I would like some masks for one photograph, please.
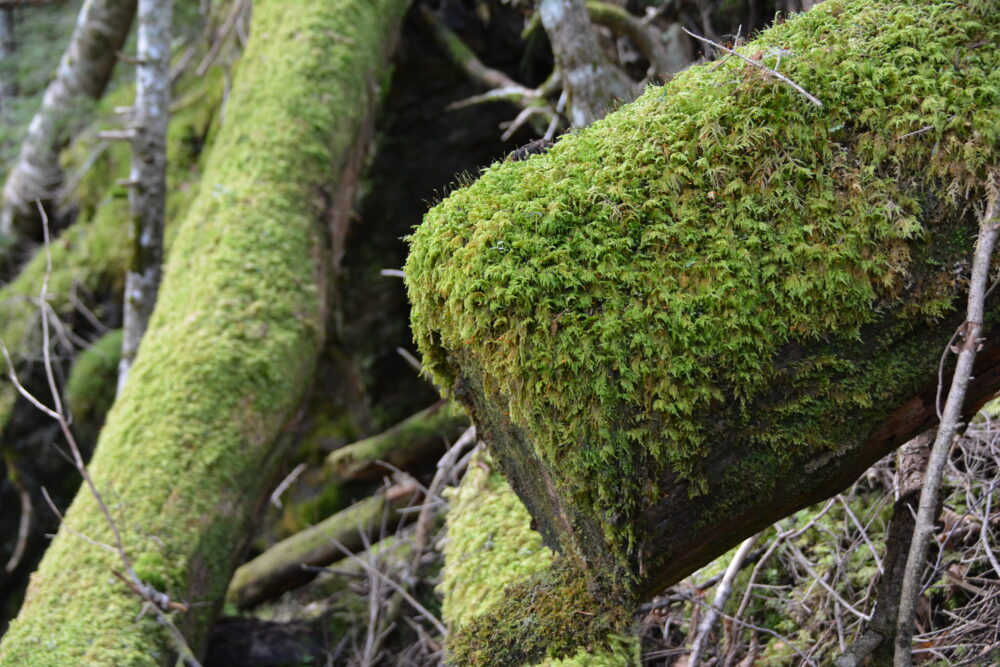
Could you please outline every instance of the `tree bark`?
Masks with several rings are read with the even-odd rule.
[[[973,49],[941,25],[964,25],[981,40],[1000,33],[1000,7],[985,3],[960,7],[934,0],[902,5],[887,1],[827,3],[767,31],[744,49],[824,102],[819,110],[786,84],[742,60],[695,68],[529,161],[496,165],[431,211],[413,236],[406,271],[415,337],[434,379],[465,405],[549,545],[578,566],[606,610],[629,609],[784,516],[834,494],[889,451],[935,424],[938,358],[963,316],[954,310],[966,287],[970,244],[990,168],[1000,160],[997,142],[978,135],[1000,119],[995,98],[977,102],[951,95],[948,76],[970,77],[961,86],[982,86],[1000,57]],[[969,414],[1000,386],[1000,329],[994,323],[986,333],[964,409]],[[523,605],[510,598],[481,624],[516,628]],[[931,113],[906,91],[919,80],[946,111]],[[927,64],[957,49],[962,53],[959,69],[937,70]],[[510,652],[503,659],[483,652],[481,664],[519,664]],[[956,147],[983,152],[970,163]],[[964,267],[958,280],[943,266]],[[964,128],[947,122],[948,118],[970,119]],[[526,632],[503,640],[529,642]],[[907,49],[892,40],[906,34]]]
[[[109,416],[90,467],[96,485],[114,507],[129,555],[143,579],[175,599],[197,604],[176,621],[197,651],[221,600],[287,438],[282,437],[313,370],[325,332],[327,260],[326,238],[343,238],[344,230],[327,229],[336,202],[350,201],[351,162],[358,134],[369,122],[388,53],[407,3],[400,0],[330,2],[307,0],[288,13],[286,3],[265,0],[255,4],[253,33],[228,101],[226,123],[215,140],[198,195],[173,244],[156,310],[129,381]],[[104,542],[110,532],[90,495],[79,493],[31,583],[23,608],[0,644],[0,665],[174,664],[166,634],[149,615],[140,616],[142,603],[112,576],[116,557],[80,540],[70,529]]]
[[[130,205],[133,222],[133,257],[132,266],[126,276],[124,299],[122,355],[119,366],[118,391],[124,386],[154,306],[161,276],[166,200],[166,138],[170,100],[170,58],[172,2],[168,0],[139,0],[136,93],[133,122],[130,128],[136,135],[132,142],[133,158],[130,176]]]
[[[86,122],[88,108],[102,96],[129,31],[135,11],[136,0],[85,0],[80,12],[76,27],[54,78],[46,90],[41,107],[31,122],[18,159],[7,178],[3,192],[4,200],[0,215],[0,237],[10,237],[7,244],[16,244],[25,237],[37,240],[41,238],[41,228],[34,201],[40,200],[48,209],[63,178],[58,156]]]
[[[635,86],[626,75],[609,62],[597,43],[583,0],[541,0],[538,11],[552,46],[553,52],[565,89],[569,92],[568,105],[571,123],[575,128],[584,127],[608,113],[616,101],[628,101],[635,97]]]

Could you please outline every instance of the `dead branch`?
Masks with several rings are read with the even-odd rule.
[[[196,76],[203,77],[211,66],[215,63],[224,44],[241,17],[247,9],[248,4],[247,0],[238,0],[233,6],[214,39],[208,52],[197,67],[195,71]]]
[[[20,563],[26,548],[33,514],[33,506],[30,493],[14,466],[14,461],[10,458],[5,457],[7,467],[15,472],[9,477],[17,490],[21,507],[21,511],[18,528],[17,542],[4,568],[5,573],[10,574],[17,568]]]
[[[450,104],[446,109],[453,110],[477,104],[500,101],[513,103],[523,109],[504,134],[505,141],[525,122],[535,115],[545,116],[541,129],[558,120],[559,115],[546,100],[549,91],[545,83],[537,89],[531,89],[515,81],[503,72],[484,65],[470,48],[453,32],[428,7],[420,5],[420,17],[430,30],[436,44],[454,64],[464,71],[470,80],[488,89],[485,93]]]
[[[355,551],[363,549],[364,540],[376,537],[379,533],[377,520],[387,506],[392,518],[404,518],[399,510],[409,504],[413,496],[420,492],[416,483],[404,483],[390,488],[385,492],[365,499],[278,543],[236,570],[230,584],[226,598],[241,608],[248,608],[309,581],[313,575],[303,569],[303,565],[324,566],[338,559],[338,552],[332,543],[347,544]]]
[[[736,51],[716,42],[691,32],[684,28],[684,32],[694,38],[721,50],[729,54],[737,57],[748,64],[761,70],[783,82],[791,87],[803,96],[811,103],[820,108],[824,107],[822,102],[799,85],[787,77],[776,70],[766,66],[758,60],[749,58],[741,54]]]
[[[620,6],[597,0],[587,0],[586,5],[589,16],[593,22],[605,26],[614,32],[630,39],[651,64],[646,76],[650,78],[658,74],[667,75],[675,73],[676,69],[663,43],[658,29],[652,23],[645,23]]]
[[[353,562],[357,563],[367,571],[373,573],[391,587],[407,601],[420,615],[428,620],[438,630],[442,637],[447,637],[448,634],[447,629],[441,621],[414,598],[402,587],[382,572],[380,572],[354,554],[342,544],[331,537],[334,546]]]
[[[440,460],[437,465],[437,469],[428,490],[427,497],[431,499],[437,496],[448,477],[453,471],[460,455],[469,445],[476,442],[476,426],[469,426]],[[413,554],[411,560],[411,574],[418,572],[420,562],[427,544],[428,528],[433,510],[433,505],[427,501],[421,509],[417,522],[413,542]]]
[[[377,462],[383,461],[403,470],[432,461],[444,451],[446,442],[455,441],[469,425],[469,419],[459,405],[452,402],[440,401],[434,405],[408,418],[384,432],[333,451],[326,459],[325,468],[336,480],[363,480],[376,481],[384,475],[384,467]]]
[[[998,208],[998,191],[1000,174],[993,173],[988,184],[988,203],[980,223],[980,233],[974,257],[969,289],[966,323],[951,386],[927,467],[902,587],[894,661],[895,667],[910,667],[912,663],[912,644],[917,600],[922,588],[921,581],[930,537],[933,531],[942,476],[951,447],[959,429],[963,405],[976,354],[981,344],[980,338],[984,316],[984,303],[988,285],[990,265],[1000,226],[1000,212]]]
[[[711,605],[706,612],[699,625],[697,635],[688,658],[688,665],[697,666],[701,657],[701,653],[710,634],[732,591],[732,583],[758,538],[759,534],[744,540],[734,555],[727,568]]]

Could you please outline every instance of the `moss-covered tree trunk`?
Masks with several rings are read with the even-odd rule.
[[[226,119],[207,162],[199,194],[173,243],[159,300],[128,383],[109,416],[91,464],[92,476],[114,513],[138,574],[173,598],[191,603],[191,611],[175,619],[197,650],[220,603],[276,461],[283,455],[280,432],[290,419],[313,369],[325,330],[328,263],[330,239],[343,239],[336,207],[350,200],[359,132],[369,124],[388,51],[407,3],[402,0],[304,0],[289,11],[287,3],[264,0],[255,4],[252,35],[227,106]],[[112,575],[118,558],[72,534],[67,528],[110,543],[110,531],[90,495],[82,490],[32,580],[25,604],[0,645],[0,665],[134,665],[173,664],[170,645],[154,617],[140,614],[142,603]]]
[[[626,611],[779,518],[837,492],[888,451],[933,424],[939,355],[957,328],[981,204],[1000,164],[999,6],[992,2],[830,0],[760,35],[742,53],[780,71],[823,102],[820,109],[766,71],[734,58],[721,65],[696,67],[538,156],[495,166],[430,212],[414,235],[406,271],[417,338],[428,370],[470,409],[498,462],[550,545],[563,553],[562,573],[528,581],[452,640],[453,655],[478,664],[518,664],[552,651],[538,629],[563,637],[529,590],[565,590],[566,600],[579,599],[579,577],[605,611]],[[995,309],[970,393],[970,410],[1000,386],[1000,334]]]

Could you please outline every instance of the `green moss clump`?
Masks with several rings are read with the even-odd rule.
[[[554,557],[553,552],[542,544],[541,535],[530,528],[531,519],[526,509],[500,474],[492,470],[488,456],[478,456],[472,460],[460,486],[446,492],[450,505],[448,516],[448,539],[445,549],[445,571],[438,591],[443,597],[443,619],[450,628],[461,628],[502,600],[506,586],[549,567]]]
[[[117,385],[118,365],[121,355],[122,330],[118,329],[107,333],[78,355],[73,364],[66,384],[65,395],[68,406],[75,422],[83,421],[98,424],[102,423],[115,398]]]
[[[694,494],[707,488],[698,472],[717,433],[705,416],[721,408],[746,426],[746,442],[774,459],[760,462],[760,470],[779,469],[786,452],[834,448],[850,425],[824,426],[836,416],[870,408],[886,390],[871,384],[870,368],[836,355],[837,345],[857,345],[861,330],[880,324],[891,311],[896,323],[876,344],[888,350],[905,340],[905,333],[947,313],[963,287],[947,267],[934,272],[935,262],[954,261],[952,242],[931,248],[928,239],[952,238],[968,254],[971,215],[966,208],[969,193],[982,193],[986,172],[1000,161],[1000,51],[985,46],[1000,29],[1000,6],[945,1],[831,0],[764,33],[743,50],[760,56],[823,101],[818,109],[787,86],[738,60],[690,69],[587,129],[564,137],[548,153],[520,162],[498,164],[430,211],[413,235],[406,270],[415,336],[428,369],[442,387],[451,387],[466,366],[482,377],[485,400],[502,405],[514,423],[525,429],[562,494],[588,515],[600,517],[607,542],[623,560],[634,542],[632,516],[656,497],[656,480],[668,469],[689,482]],[[813,346],[831,344],[827,357],[788,366],[779,360],[785,345]],[[752,425],[753,406],[778,385],[797,397]],[[912,385],[919,369],[892,366],[900,387]]]
[[[542,544],[541,536],[530,527],[530,515],[504,478],[494,470],[488,456],[476,455],[459,488],[449,491],[448,538],[445,549],[445,570],[437,592],[443,596],[443,618],[453,632],[448,643],[449,660],[460,665],[507,665],[554,655],[537,664],[541,667],[625,667],[637,661],[638,642],[611,634],[623,621],[622,614],[602,614],[578,569],[555,557],[552,551]]]

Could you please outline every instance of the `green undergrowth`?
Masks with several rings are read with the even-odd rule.
[[[761,467],[780,469],[782,451],[835,448],[843,432],[826,433],[817,418],[872,407],[878,395],[863,367],[833,353],[811,358],[789,370],[775,362],[785,345],[855,345],[863,328],[886,322],[888,343],[949,313],[964,284],[949,258],[970,256],[975,225],[967,202],[979,199],[988,169],[997,165],[1000,134],[1000,6],[946,1],[832,0],[769,30],[742,50],[781,71],[823,101],[819,109],[783,83],[738,60],[692,68],[586,129],[566,136],[546,154],[494,166],[430,211],[412,236],[406,271],[414,333],[427,368],[441,386],[451,387],[466,363],[483,371],[485,400],[500,402],[514,423],[523,426],[568,499],[602,521],[608,542],[621,557],[635,540],[628,517],[655,497],[655,479],[665,469],[674,470],[696,494],[706,488],[698,472],[715,436],[704,418],[720,405],[743,416],[777,384],[789,384],[806,398],[780,406],[768,429],[753,427],[750,442],[773,458]]]
[[[452,632],[447,648],[451,665],[512,665],[553,655],[536,664],[541,667],[626,667],[637,662],[638,642],[612,634],[621,618],[603,615],[578,572],[555,558],[553,552],[542,544],[541,535],[532,529],[530,515],[504,478],[493,468],[489,457],[480,453],[472,460],[460,486],[449,491],[448,538],[445,548],[445,570],[438,591],[443,597],[442,616]]]
[[[839,607],[830,604],[830,589],[865,613],[872,613],[872,600],[869,595],[882,567],[879,557],[886,554],[886,531],[893,513],[892,495],[872,476],[840,496],[841,501],[829,501],[806,508],[762,531],[757,538],[755,550],[771,551],[766,561],[749,564],[736,575],[724,612],[731,615],[739,615],[749,626],[735,627],[728,641],[745,641],[751,634],[750,626],[764,629],[767,634],[759,633],[760,650],[754,665],[775,666],[797,663],[799,655],[808,653],[817,664],[828,665],[844,651],[836,633],[828,630],[836,626]],[[723,574],[735,554],[736,547],[689,578],[686,585],[697,588],[698,583]],[[699,605],[687,609],[688,616],[678,624],[677,633],[682,637],[699,618],[693,612]],[[793,547],[806,558],[816,576],[830,587],[816,586],[816,579],[803,569],[792,553]],[[759,589],[747,597],[745,608],[738,614],[751,579]],[[725,648],[722,641],[712,644],[712,652]],[[762,592],[781,589],[781,596]],[[775,539],[783,546],[774,550]]]

